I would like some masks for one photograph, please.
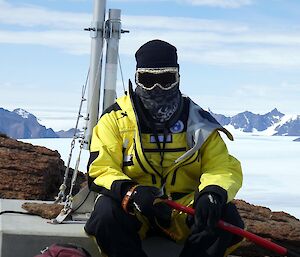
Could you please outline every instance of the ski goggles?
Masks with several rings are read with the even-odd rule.
[[[169,67],[165,68],[138,68],[135,75],[135,81],[137,85],[146,90],[151,90],[157,87],[161,88],[163,90],[169,90],[173,88],[179,84],[179,73],[178,68],[174,67]]]

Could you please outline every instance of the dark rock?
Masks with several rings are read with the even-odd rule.
[[[286,248],[300,253],[300,221],[294,217],[284,212],[273,212],[269,209],[265,207],[257,206],[247,203],[241,200],[235,200],[235,203],[239,211],[239,212],[245,223],[246,230],[257,235],[269,240]],[[273,252],[255,244],[247,240],[242,243],[241,247],[236,250],[233,255],[240,255],[244,257],[261,256],[281,256]]]
[[[64,162],[60,159],[60,155],[57,151],[53,151],[41,146],[33,146],[32,144],[20,142],[11,138],[0,136],[0,198],[17,199],[46,200],[54,200],[58,193],[60,185],[62,184],[65,170]],[[80,184],[86,181],[85,175],[79,172],[77,182],[74,188],[74,193],[78,192],[80,188]],[[74,170],[71,169],[69,173],[70,177]],[[70,179],[69,177],[68,182],[69,186]]]
[[[9,137],[5,134],[0,132],[0,137],[7,138]]]

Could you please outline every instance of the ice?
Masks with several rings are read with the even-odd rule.
[[[300,177],[300,142],[293,142],[294,137],[284,137],[280,136],[276,137],[243,135],[237,135],[234,142],[227,140],[226,141],[230,153],[240,160],[242,164],[244,179],[243,186],[236,198],[242,199],[253,204],[269,207],[273,211],[285,211],[300,219],[300,189],[299,185]]]

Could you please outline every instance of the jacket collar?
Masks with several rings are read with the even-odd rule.
[[[175,162],[177,163],[183,160],[192,155],[201,148],[204,143],[208,138],[214,131],[219,130],[225,133],[230,140],[233,141],[233,137],[231,133],[220,125],[220,123],[215,120],[210,113],[205,111],[191,100],[190,99],[189,115],[188,119],[186,136],[187,138],[187,143],[190,148],[188,151],[178,158]]]

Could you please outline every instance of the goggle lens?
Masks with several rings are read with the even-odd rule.
[[[139,79],[139,83],[143,84],[146,88],[150,88],[154,86],[152,85],[159,84],[163,87],[166,88],[167,88],[171,86],[172,84],[176,82],[176,74],[174,73],[169,72],[158,74],[149,73],[145,72],[146,73],[141,73],[138,75]]]
[[[147,90],[151,90],[155,88],[157,86],[164,90],[168,90],[178,85],[179,81],[179,76],[178,69],[176,68],[165,68],[151,69],[141,68],[143,69],[138,69],[136,73],[136,83],[141,87]]]

